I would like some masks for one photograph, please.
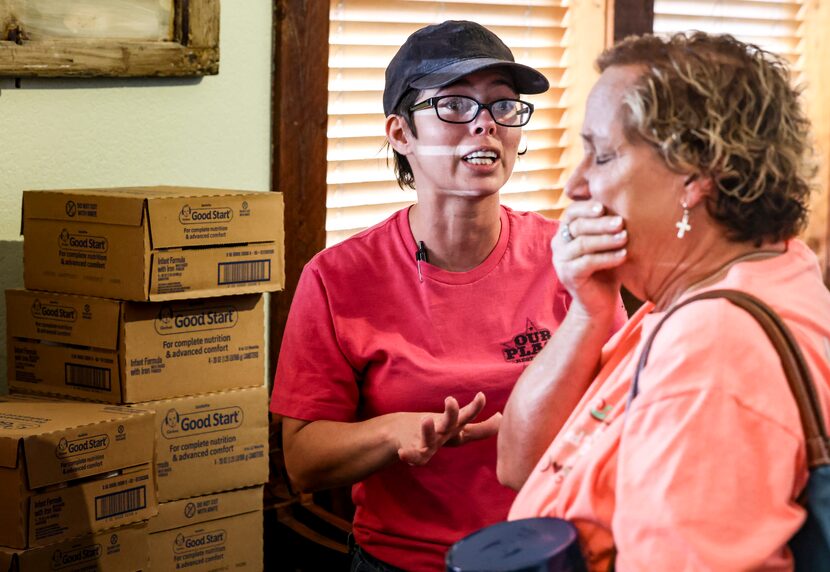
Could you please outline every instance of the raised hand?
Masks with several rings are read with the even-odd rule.
[[[483,422],[471,423],[483,409],[486,402],[484,394],[479,391],[470,403],[461,408],[455,397],[446,397],[444,413],[400,413],[398,457],[411,465],[421,466],[427,463],[441,446],[459,446],[471,441],[483,439],[497,434],[501,419],[501,413],[496,413]]]
[[[612,270],[623,263],[627,255],[626,246],[628,238],[623,219],[618,216],[607,216],[601,203],[591,200],[580,200],[572,203],[566,208],[560,220],[560,230],[552,240],[553,262],[560,280],[572,296],[577,307],[591,316],[615,310],[619,295],[620,279]]]

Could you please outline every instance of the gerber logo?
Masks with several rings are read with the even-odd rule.
[[[67,229],[63,229],[59,236],[59,245],[61,249],[68,250],[90,252],[107,252],[108,248],[108,240],[104,237],[99,237],[83,234],[71,234]]]
[[[59,549],[54,551],[52,557],[52,569],[57,570],[81,564],[88,564],[101,558],[102,552],[102,547],[98,544],[94,544],[67,551],[63,551]]]
[[[219,221],[224,222],[230,221],[233,217],[233,212],[231,208],[227,207],[201,207],[193,208],[188,205],[184,205],[180,211],[179,216],[179,220],[181,224],[189,224],[213,222]]]
[[[222,528],[217,530],[201,532],[187,536],[182,534],[178,534],[174,541],[174,552],[178,554],[194,550],[224,545],[226,538],[226,532]]]
[[[172,439],[237,428],[241,426],[244,417],[242,408],[236,406],[214,410],[196,411],[181,413],[174,409],[168,410],[162,423],[161,431],[163,436],[168,439]]]
[[[228,305],[193,308],[168,305],[162,307],[154,324],[156,332],[161,335],[176,334],[180,333],[233,328],[238,320],[238,312],[236,308]]]
[[[551,337],[551,332],[547,329],[537,329],[530,319],[527,319],[525,330],[517,334],[508,342],[504,342],[502,351],[504,356],[505,361],[516,363],[526,362],[532,360],[546,344]]]
[[[39,299],[35,299],[32,305],[31,312],[34,318],[43,318],[69,322],[74,322],[77,318],[77,312],[73,307],[56,304],[42,304]]]
[[[77,208],[75,202],[71,200],[68,200],[65,206],[65,211],[68,217],[73,217],[75,216],[77,212]]]
[[[60,440],[56,448],[56,456],[61,459],[65,458],[105,450],[108,446],[110,440],[108,434],[100,434],[102,435],[88,436],[80,439],[70,440],[63,438]]]

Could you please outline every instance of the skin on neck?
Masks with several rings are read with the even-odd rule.
[[[667,253],[662,259],[642,264],[632,264],[623,281],[627,288],[637,296],[654,303],[658,312],[669,308],[685,293],[703,287],[724,277],[733,264],[743,260],[758,259],[779,255],[786,251],[786,243],[764,244],[757,248],[753,243],[731,241],[726,238],[724,229],[705,212],[705,207],[701,203],[697,208],[700,212],[693,219],[693,229],[683,239],[675,238],[676,244],[663,250]]]
[[[458,272],[469,271],[482,263],[493,250],[498,241],[501,230],[499,200],[498,194],[481,197],[449,197],[427,192],[418,192],[418,202],[409,209],[409,224],[416,242],[423,241],[429,254],[429,263],[446,270]]]

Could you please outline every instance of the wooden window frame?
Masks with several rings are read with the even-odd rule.
[[[609,20],[609,26],[613,31],[613,41],[616,42],[630,35],[639,35],[653,31],[654,9],[654,0],[609,0],[608,16]]]
[[[320,0],[273,0],[272,144],[271,191],[283,192],[285,236],[285,289],[271,295],[270,309],[269,380],[273,380],[278,353],[290,305],[301,271],[308,260],[325,247],[327,149],[329,29],[329,2]]]
[[[0,77],[151,77],[216,75],[219,69],[219,36],[220,0],[174,0],[173,41],[141,41],[109,39],[72,39],[26,40],[25,28],[21,29],[20,24],[9,22],[0,22],[2,34],[0,38]]]

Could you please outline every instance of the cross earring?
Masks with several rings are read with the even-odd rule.
[[[675,224],[678,230],[677,234],[677,238],[681,239],[685,236],[686,232],[690,231],[692,227],[689,223],[689,214],[690,214],[687,203],[684,200],[681,204],[683,211],[682,216],[680,221]]]

